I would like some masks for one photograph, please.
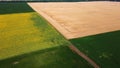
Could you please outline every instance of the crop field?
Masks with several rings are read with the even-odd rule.
[[[0,68],[91,68],[93,67],[82,58],[76,54],[71,51],[67,46],[71,44],[70,43],[50,25],[48,23],[44,18],[37,13],[32,10],[26,3],[0,3]]]
[[[105,33],[96,35],[90,36],[79,38],[74,39],[70,40],[78,49],[79,47],[79,50],[83,52],[96,62],[96,63],[100,65],[101,68],[119,68],[120,66],[120,53],[119,55],[120,51],[120,31],[115,31],[113,32]]]
[[[32,12],[33,10],[28,7],[26,7],[30,9],[29,10],[25,9],[26,8],[21,8],[23,7],[27,5],[28,4],[1,4],[2,7],[0,9],[2,9],[3,8],[7,10],[5,11],[4,9],[4,13],[0,12],[1,13],[0,18],[0,59],[9,58],[9,57],[18,55],[42,49],[53,47],[55,47],[59,45],[67,44],[67,42],[62,36],[46,23],[47,21],[45,20],[41,17],[35,12]],[[19,12],[19,13],[14,13],[14,10],[18,10]],[[20,11],[22,12],[19,11],[20,9],[25,11],[22,11],[24,12]],[[5,12],[8,13],[10,14],[5,14]],[[12,11],[13,9],[13,13]],[[28,10],[26,11],[24,10]],[[29,12],[30,10],[31,12]],[[10,8],[11,7],[13,8]]]
[[[62,34],[68,39],[71,39],[80,37],[84,37],[89,35],[93,35],[103,33],[119,30],[120,30],[120,2],[104,1],[91,1],[89,2],[46,2],[48,3],[35,2],[31,3],[33,2],[28,3],[31,7],[45,18]]]

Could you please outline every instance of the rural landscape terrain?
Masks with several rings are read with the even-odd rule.
[[[120,4],[119,2],[101,1],[92,1],[90,2],[0,2],[0,68],[119,68],[120,66],[120,53],[119,55],[120,49]]]

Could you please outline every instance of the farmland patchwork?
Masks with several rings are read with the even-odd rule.
[[[0,68],[74,68],[91,68],[93,67],[82,58],[78,56],[78,55],[74,53],[67,47],[70,43],[49,24],[48,23],[45,19],[35,12],[25,3],[0,3]]]

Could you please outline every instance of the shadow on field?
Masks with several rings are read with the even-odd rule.
[[[36,51],[38,52],[33,52],[28,54],[24,54],[24,55],[11,58],[3,60],[0,61],[0,68],[92,68],[91,65],[90,65],[84,60],[76,54],[75,54],[66,46],[57,46],[59,47],[49,48],[44,50]]]
[[[19,13],[23,13],[30,12],[34,12],[33,9],[30,8],[27,4],[28,3],[22,3],[24,2],[18,3],[16,3],[12,2],[14,3],[10,2],[1,2],[0,5],[0,16],[2,14],[6,14]]]

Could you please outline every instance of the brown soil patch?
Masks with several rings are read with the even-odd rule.
[[[100,2],[75,2],[69,3],[65,2],[59,3],[38,3],[40,2],[34,3],[28,3],[33,9],[39,13],[44,17],[59,31],[68,39],[76,38],[81,37],[87,36],[89,35],[93,35],[97,34],[102,33],[113,31],[120,30],[120,2],[112,2],[102,1]]]

